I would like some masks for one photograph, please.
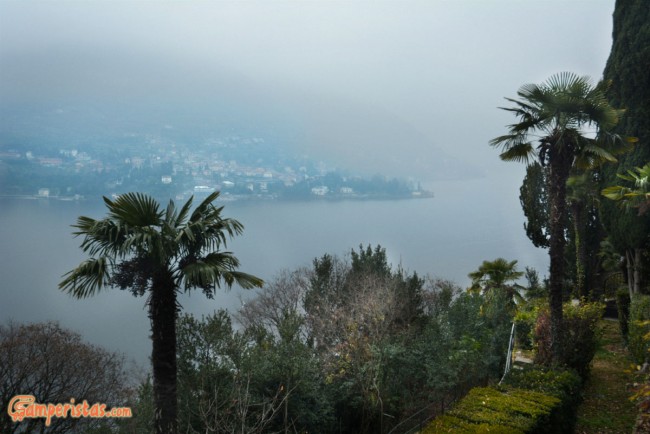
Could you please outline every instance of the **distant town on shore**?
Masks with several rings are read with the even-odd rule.
[[[81,147],[0,144],[0,196],[80,200],[101,195],[114,196],[130,191],[141,191],[163,198],[185,199],[192,195],[201,195],[221,190],[223,200],[279,199],[284,200],[341,199],[391,199],[428,198],[434,196],[431,192],[423,190],[418,182],[412,179],[388,178],[379,174],[369,177],[353,175],[307,158],[282,155],[275,144],[261,137],[247,137],[235,135],[207,140],[199,146],[180,144],[157,136],[128,137],[113,146],[100,145]]]

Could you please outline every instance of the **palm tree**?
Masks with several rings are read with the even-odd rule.
[[[628,211],[632,208],[638,208],[638,215],[641,216],[646,214],[650,208],[650,162],[641,167],[635,167],[624,174],[617,174],[618,177],[629,182],[633,183],[633,187],[616,185],[608,187],[602,190],[601,194],[611,200],[620,201],[620,205]],[[627,271],[628,288],[631,296],[640,292],[641,288],[640,264],[642,259],[642,248],[625,248],[625,260]]]
[[[589,287],[586,273],[588,264],[587,235],[591,219],[595,218],[598,202],[597,180],[599,175],[598,171],[586,170],[570,176],[567,181],[567,198],[572,216],[575,250],[576,293],[579,297],[587,298],[594,289]],[[598,229],[594,229],[593,222],[591,227],[597,234],[600,242],[603,236],[600,230],[600,222],[596,221]]]
[[[137,193],[124,194],[113,201],[103,197],[109,213],[106,218],[98,220],[83,216],[78,218],[74,235],[85,237],[80,247],[91,257],[64,276],[59,288],[78,298],[88,297],[107,287],[129,288],[135,296],[149,294],[146,302],[151,325],[153,379],[154,383],[155,429],[157,434],[175,434],[177,429],[176,356],[176,321],[179,308],[177,293],[200,287],[208,298],[213,298],[215,291],[223,283],[230,288],[235,282],[245,289],[263,285],[262,279],[237,271],[240,261],[230,252],[220,250],[226,246],[227,239],[242,233],[243,227],[238,221],[221,216],[222,207],[213,206],[219,192],[209,195],[191,214],[192,197],[179,210],[171,200],[164,211],[152,197]]]
[[[607,161],[616,162],[615,154],[628,150],[633,139],[624,140],[609,132],[617,123],[623,111],[611,107],[606,98],[605,92],[609,84],[602,81],[593,87],[590,79],[565,72],[552,76],[541,85],[529,84],[522,86],[518,92],[519,99],[505,98],[516,106],[502,109],[512,112],[519,118],[519,122],[509,126],[509,134],[492,139],[490,144],[501,149],[500,159],[528,163],[535,158],[544,166],[548,167],[548,193],[550,209],[549,235],[550,277],[551,343],[554,362],[561,362],[562,301],[564,274],[565,225],[567,209],[566,194],[566,184],[573,167],[584,169],[593,168]]]
[[[477,270],[468,274],[472,281],[471,290],[479,290],[485,293],[492,291],[503,291],[506,295],[510,308],[514,309],[517,302],[524,301],[520,293],[525,288],[513,282],[524,276],[524,272],[518,271],[516,267],[518,260],[508,261],[502,258],[498,258],[492,261],[484,261]]]

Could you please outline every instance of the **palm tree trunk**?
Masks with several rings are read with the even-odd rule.
[[[586,253],[584,235],[585,222],[584,221],[584,205],[578,201],[574,201],[571,206],[574,226],[575,247],[576,257],[576,291],[579,296],[586,299],[589,296],[586,284],[586,275],[585,271],[586,263]]]
[[[633,268],[632,249],[626,249],[625,260],[625,264],[627,277],[627,281],[629,293],[631,300],[635,294]]]
[[[638,248],[627,249],[625,258],[626,260],[627,274],[628,286],[631,297],[641,292],[641,261],[642,249]]]
[[[561,364],[563,359],[563,312],[562,308],[563,298],[563,288],[565,275],[564,262],[564,252],[566,243],[565,234],[566,214],[566,185],[572,161],[566,154],[566,146],[560,147],[554,146],[551,152],[555,155],[550,155],[549,166],[548,190],[550,209],[550,240],[549,245],[550,267],[550,281],[549,300],[551,320],[551,351],[554,364]]]
[[[154,277],[149,304],[149,316],[151,321],[153,350],[151,358],[153,370],[154,405],[155,413],[154,428],[156,434],[177,434],[177,391],[176,336],[176,320],[177,312],[175,288],[172,277],[165,271]]]
[[[634,290],[635,294],[639,294],[641,291],[641,261],[642,249],[638,248],[634,248],[634,270],[633,274],[634,278]]]

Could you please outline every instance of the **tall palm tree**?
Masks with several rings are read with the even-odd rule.
[[[238,221],[220,216],[223,208],[213,204],[220,193],[216,192],[208,196],[191,214],[192,197],[178,210],[172,200],[163,211],[154,199],[144,194],[130,193],[120,196],[114,201],[104,197],[108,212],[107,217],[97,220],[83,216],[78,218],[74,235],[84,237],[81,247],[91,257],[64,276],[59,288],[78,298],[88,297],[107,287],[129,288],[136,297],[148,293],[147,304],[151,326],[153,378],[154,383],[155,429],[157,434],[175,434],[177,429],[176,356],[176,320],[179,307],[177,293],[200,287],[208,298],[213,298],[215,291],[223,283],[230,288],[235,282],[244,288],[260,287],[263,283],[261,279],[238,271],[239,261],[231,252],[222,251],[228,238],[242,233],[243,227]]]
[[[549,245],[550,267],[550,297],[552,348],[554,362],[561,362],[562,299],[564,275],[565,219],[567,213],[566,184],[572,168],[593,168],[607,161],[616,162],[615,154],[628,150],[634,139],[624,140],[609,132],[617,123],[623,112],[610,106],[604,94],[609,84],[601,81],[594,87],[589,78],[566,72],[552,76],[542,84],[528,84],[521,87],[518,92],[519,99],[505,98],[516,106],[504,109],[515,114],[520,121],[509,126],[509,133],[491,140],[490,144],[501,149],[500,159],[527,163],[535,158],[544,166],[548,166],[548,193],[550,208],[550,238]]]

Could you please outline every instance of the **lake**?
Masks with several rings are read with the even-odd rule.
[[[244,234],[230,242],[228,248],[242,261],[241,270],[270,280],[279,270],[309,265],[314,257],[327,253],[342,255],[361,244],[380,244],[386,248],[390,262],[421,274],[450,279],[465,287],[470,282],[466,275],[477,268],[483,261],[503,257],[509,260],[518,259],[521,271],[526,266],[535,267],[542,275],[547,274],[547,251],[535,248],[525,235],[523,227],[524,217],[518,202],[518,187],[511,174],[458,182],[438,182],[427,186],[436,194],[433,199],[383,201],[225,202],[224,216],[239,219],[245,226]],[[0,320],[22,322],[54,320],[82,334],[87,341],[125,354],[142,366],[147,366],[150,351],[149,324],[143,298],[135,298],[128,291],[108,290],[90,299],[76,300],[56,289],[61,276],[86,258],[78,247],[82,239],[73,238],[71,226],[81,214],[100,219],[106,213],[102,201],[65,202],[49,199],[20,200],[0,198]],[[183,296],[180,301],[186,311],[201,316],[221,307],[236,310],[240,303],[238,290],[220,291],[214,300],[207,300],[200,291]]]

